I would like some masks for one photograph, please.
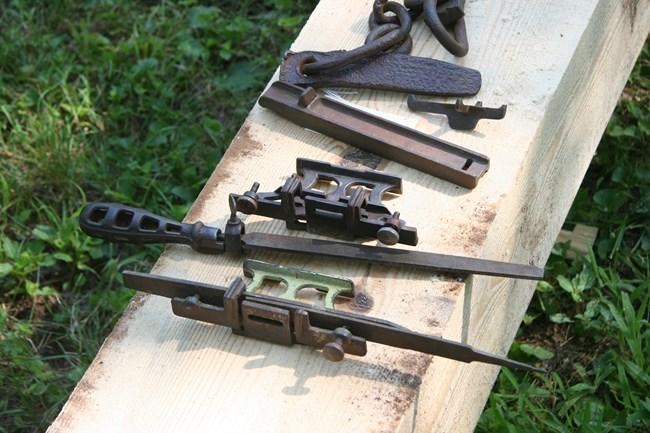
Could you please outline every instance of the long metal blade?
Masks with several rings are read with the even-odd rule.
[[[260,250],[309,254],[355,260],[392,266],[405,266],[432,271],[462,275],[477,274],[515,278],[538,280],[543,278],[543,269],[533,266],[456,256],[383,247],[371,246],[326,240],[293,237],[261,233],[242,234],[243,250]]]

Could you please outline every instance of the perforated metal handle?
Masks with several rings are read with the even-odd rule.
[[[200,222],[192,224],[183,223],[154,214],[142,209],[130,207],[116,203],[89,203],[80,214],[79,223],[83,231],[90,236],[100,238],[114,242],[145,243],[170,243],[185,244],[202,253],[218,253],[223,252],[223,243],[219,241],[221,231],[216,228],[207,226]]]

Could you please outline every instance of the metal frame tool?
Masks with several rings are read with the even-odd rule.
[[[469,345],[415,332],[388,321],[346,312],[315,307],[288,300],[248,292],[241,278],[235,278],[228,288],[191,281],[150,274],[126,271],[123,275],[125,284],[130,288],[170,298],[174,315],[233,328],[233,333],[277,344],[288,346],[299,344],[322,349],[323,354],[329,361],[341,361],[346,354],[364,356],[367,352],[367,341],[447,358],[463,362],[480,362],[522,370],[544,372],[544,370],[523,363],[475,349]]]
[[[374,171],[353,169],[313,160],[298,158],[296,162],[296,173],[289,177],[283,185],[272,192],[258,192],[259,183],[255,182],[249,191],[242,194],[233,194],[238,212],[253,214],[284,220],[288,229],[325,233],[334,232],[343,234],[350,238],[359,237],[377,237],[383,244],[392,245],[398,243],[417,245],[417,231],[399,218],[399,212],[390,212],[382,202],[382,197],[387,193],[400,194],[402,190],[402,180],[398,177]],[[327,191],[319,189],[320,183],[335,183],[333,190]]]

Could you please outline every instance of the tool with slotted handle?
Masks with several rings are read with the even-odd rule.
[[[192,224],[179,222],[136,208],[114,203],[90,203],[81,213],[79,222],[82,229],[88,235],[116,242],[145,243],[171,243],[188,245],[198,252],[209,254],[217,254],[224,253],[237,256],[259,250],[289,253],[298,253],[391,266],[399,266],[463,276],[471,274],[479,274],[515,278],[539,280],[543,278],[543,269],[527,265],[424,252],[319,239],[303,238],[262,233],[245,233],[244,223],[237,217],[235,199],[230,195],[231,216],[223,230],[197,222]]]

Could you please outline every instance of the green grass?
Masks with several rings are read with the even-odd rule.
[[[123,287],[118,271],[126,265],[148,267],[160,249],[115,248],[81,234],[75,219],[84,202],[95,199],[123,201],[179,218],[184,215],[288,47],[315,4],[315,0],[220,1],[217,6],[197,1],[97,1],[5,1],[0,9],[0,143],[0,232],[0,431],[43,431],[59,410],[133,293]]]
[[[3,1],[0,12],[0,171],[0,432],[45,431],[133,294],[123,287],[118,271],[125,267],[146,269],[161,250],[117,247],[83,236],[75,220],[84,202],[97,199],[127,202],[178,218],[183,216],[317,0],[285,0],[200,2],[192,1]],[[540,285],[510,356],[554,367],[553,375],[523,375],[503,370],[479,424],[478,431],[647,431],[650,417],[649,304],[650,187],[648,89],[649,51],[646,47],[567,220],[594,225],[601,230],[592,255],[581,260],[566,259],[563,246],[557,246],[547,268],[548,279]]]

